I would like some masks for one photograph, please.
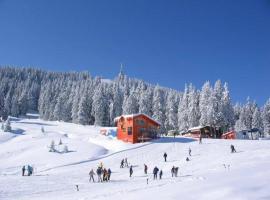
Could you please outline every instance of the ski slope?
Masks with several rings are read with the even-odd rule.
[[[220,200],[239,200],[260,199],[265,200],[270,199],[270,140],[257,141],[204,139],[202,144],[198,144],[198,141],[182,137],[172,138],[168,137],[142,144],[128,144],[99,134],[100,127],[76,125],[71,123],[45,121],[38,119],[17,119],[13,118],[11,122],[12,133],[5,133],[0,131],[0,200],[27,200],[31,199],[42,200],[48,199],[59,200],[87,200],[94,199],[101,200],[106,199],[111,200],[134,199],[153,199]],[[106,168],[111,168],[112,172],[111,181],[104,183],[89,183],[88,174],[91,168],[96,169],[101,161]],[[120,169],[120,160],[127,157],[134,171],[133,177],[129,178],[129,168]],[[34,165],[34,175],[21,177],[21,167],[28,164]],[[163,171],[163,180],[153,180],[152,170],[156,166]],[[179,176],[172,179],[170,171],[173,165],[179,167]],[[53,139],[59,153],[50,152],[48,147]],[[144,162],[149,168],[149,175],[144,175],[143,168]],[[231,155],[230,148],[231,143],[235,145],[237,153]],[[189,146],[192,150],[192,155],[189,162],[186,162]],[[69,149],[69,153],[61,153],[65,144]],[[164,162],[163,155],[166,151],[168,155],[168,162]],[[57,145],[61,137],[63,145]],[[44,127],[45,132],[41,133],[41,127]],[[77,192],[75,185],[80,186]],[[149,178],[149,184],[145,181]]]

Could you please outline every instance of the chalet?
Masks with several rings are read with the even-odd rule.
[[[118,117],[114,120],[116,124],[117,128],[117,138],[120,140],[127,142],[136,143],[148,141],[152,139],[153,139],[157,138],[160,125],[161,124],[148,116],[144,114],[134,114],[130,115],[123,115]]]
[[[185,136],[196,138],[199,138],[201,136],[204,138],[220,138],[222,137],[222,133],[221,129],[212,127],[210,126],[197,126],[199,127],[194,127],[189,129],[187,132],[183,133],[184,137]]]

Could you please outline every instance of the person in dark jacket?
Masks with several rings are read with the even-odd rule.
[[[191,156],[191,148],[189,146],[189,156]]]
[[[236,153],[236,151],[234,145],[231,145],[231,153]]]
[[[98,167],[96,173],[97,171],[98,178],[98,182],[102,182],[102,176],[101,178],[102,172],[102,168],[100,167]]]
[[[124,168],[124,159],[121,160],[120,168]]]
[[[165,152],[163,156],[165,161],[166,163],[167,161],[167,153]]]
[[[148,167],[145,163],[144,166],[144,173],[147,174]]]
[[[111,173],[112,173],[110,167],[107,172],[108,174],[108,181],[110,181]]]
[[[25,176],[25,170],[26,170],[24,165],[22,168],[22,176]]]
[[[173,166],[171,170],[172,177],[174,177],[175,173],[175,167]]]
[[[157,175],[159,170],[156,166],[153,170],[154,178],[155,179],[157,179]]]
[[[131,165],[129,170],[130,176],[131,177],[132,177],[133,171],[132,165]]]
[[[162,179],[163,172],[164,171],[160,170],[159,175],[159,179]]]
[[[175,171],[175,177],[179,176],[178,175],[178,171],[179,167],[175,167],[174,173]]]

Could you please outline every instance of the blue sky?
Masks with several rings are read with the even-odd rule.
[[[229,83],[233,101],[244,102],[248,95],[262,105],[270,96],[270,0],[180,0],[58,0],[16,0],[0,0],[0,65],[32,66],[55,71],[77,71],[88,70],[93,76],[100,75],[106,78],[114,78],[119,71],[120,63],[124,63],[124,70],[127,75],[141,79],[151,83],[173,88],[183,91],[184,84],[192,82],[199,89],[206,80],[213,82],[218,79]]]

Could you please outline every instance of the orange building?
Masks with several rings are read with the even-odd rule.
[[[158,134],[158,130],[160,126],[160,124],[153,119],[148,116],[144,114],[135,114],[131,115],[123,115],[116,118],[115,117],[115,122],[117,126],[117,138],[120,140],[127,142],[135,143],[148,141],[152,139],[157,138]]]

